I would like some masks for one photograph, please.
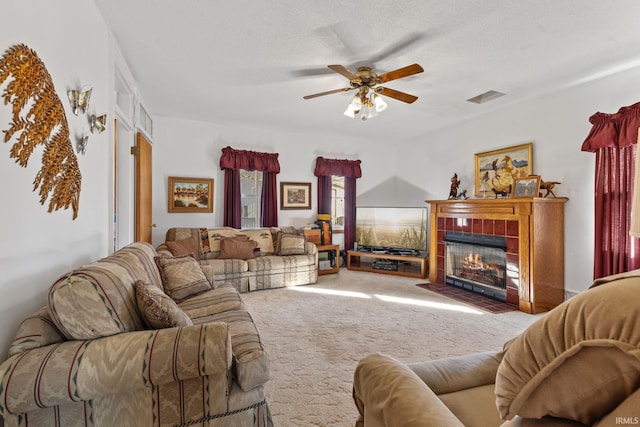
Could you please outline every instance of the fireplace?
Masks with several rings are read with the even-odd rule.
[[[506,238],[502,236],[451,232],[447,232],[444,239],[445,247],[445,284],[457,287],[501,301],[506,303]]]
[[[496,199],[442,200],[427,201],[430,207],[429,281],[463,288],[502,300],[509,304],[518,306],[521,311],[534,314],[547,311],[564,301],[564,205],[568,199],[564,198],[502,198]],[[474,235],[484,236],[485,244],[475,245],[489,248],[478,250],[463,249],[456,271],[456,263],[452,260],[456,246],[469,244],[468,238]],[[467,265],[463,273],[464,258],[473,255],[469,260],[475,261],[474,253],[478,254],[477,260],[483,262],[479,267]],[[505,268],[497,268],[496,274],[492,271],[498,255],[505,257]],[[476,279],[479,277],[490,278],[488,283]],[[503,277],[506,289],[502,286]]]

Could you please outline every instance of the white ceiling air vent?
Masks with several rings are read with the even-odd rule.
[[[500,92],[492,90],[490,90],[486,92],[471,98],[466,101],[470,102],[480,104],[484,103],[503,96],[507,94]]]

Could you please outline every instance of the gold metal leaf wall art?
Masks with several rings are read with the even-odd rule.
[[[3,130],[5,142],[9,142],[14,136],[18,139],[11,148],[10,155],[22,168],[26,166],[36,146],[43,145],[42,166],[35,178],[33,192],[39,188],[40,204],[44,204],[49,197],[48,213],[61,208],[67,209],[71,206],[73,210],[73,219],[77,219],[81,186],[81,175],[70,137],[68,124],[63,105],[56,93],[51,77],[44,64],[33,50],[22,43],[9,48],[0,59],[0,85],[10,79],[2,95],[5,105],[12,103],[12,121],[8,130]]]

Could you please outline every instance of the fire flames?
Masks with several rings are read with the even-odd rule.
[[[471,252],[468,256],[463,257],[463,263],[462,270],[460,273],[460,277],[477,281],[482,283],[500,286],[503,286],[503,277],[501,273],[500,268],[497,264],[485,263],[480,254]]]
[[[474,264],[481,268],[482,268],[484,263],[483,264],[482,258],[480,254],[471,252],[468,256],[464,258],[464,260],[471,264]]]

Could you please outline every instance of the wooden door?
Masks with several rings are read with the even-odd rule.
[[[152,146],[141,132],[137,132],[136,141],[136,146],[134,152],[136,157],[135,168],[135,240],[138,241],[152,242],[152,227],[156,226],[152,222]]]

